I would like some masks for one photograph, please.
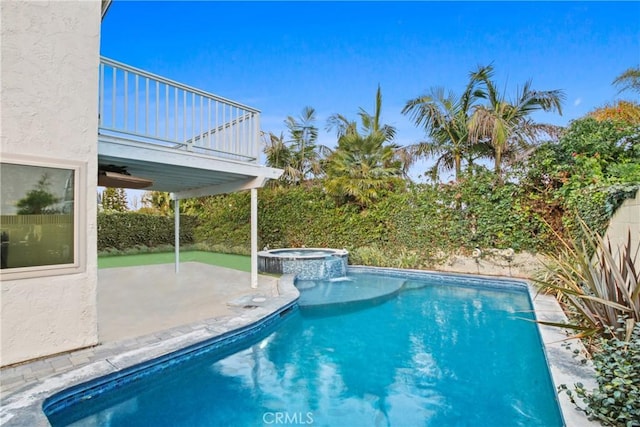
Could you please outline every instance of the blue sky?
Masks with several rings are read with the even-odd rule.
[[[438,85],[460,94],[470,71],[478,66],[493,63],[498,84],[510,96],[529,78],[536,90],[563,89],[567,95],[562,115],[542,113],[535,115],[537,121],[562,125],[620,97],[610,82],[626,69],[640,64],[640,2],[229,2],[207,1],[191,2],[129,1],[115,0],[102,24],[101,45],[103,55],[262,110],[262,130],[278,133],[284,129],[283,121],[289,115],[297,116],[306,105],[316,108],[321,143],[334,147],[336,135],[324,131],[327,117],[337,112],[355,120],[359,106],[372,113],[376,88],[380,84],[383,96],[383,122],[398,127],[397,144],[411,144],[423,139],[424,133],[399,112],[407,101]]]

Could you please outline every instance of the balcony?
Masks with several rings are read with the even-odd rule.
[[[153,182],[147,189],[174,192],[179,199],[259,187],[269,178],[278,178],[279,170],[258,165],[260,149],[260,111],[250,107],[106,58],[100,58],[98,161],[100,170],[119,172]]]

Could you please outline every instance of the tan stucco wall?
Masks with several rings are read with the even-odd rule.
[[[79,235],[83,242],[80,246],[82,265],[74,274],[22,279],[8,279],[4,275],[1,286],[0,366],[95,344],[97,340],[96,290],[97,278],[96,239],[97,111],[99,48],[101,1],[23,1],[1,0],[0,5],[1,22],[0,75],[1,95],[0,130],[1,134],[0,155],[20,155],[82,162],[86,177],[80,188],[82,203],[79,214],[85,217]]]
[[[619,248],[627,242],[629,231],[631,234],[631,248],[635,251],[640,243],[640,190],[638,190],[634,199],[629,199],[625,200],[622,206],[618,208],[611,220],[605,236],[609,238],[612,248]],[[640,253],[636,261],[636,268],[640,272]]]

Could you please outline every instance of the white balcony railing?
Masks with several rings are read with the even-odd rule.
[[[218,157],[256,163],[259,153],[260,111],[229,100],[103,57],[100,64],[99,108],[99,134],[142,143],[151,144]]]

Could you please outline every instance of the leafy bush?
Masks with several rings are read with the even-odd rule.
[[[573,121],[563,134],[558,143],[547,143],[540,146],[521,169],[522,174],[520,181],[523,189],[532,201],[539,200],[538,209],[547,222],[553,225],[554,230],[565,236],[580,232],[578,216],[587,223],[589,227],[601,233],[605,230],[613,213],[625,198],[633,197],[640,184],[640,129],[638,125],[623,121],[606,120],[600,121],[588,117]]]
[[[640,426],[640,374],[638,370],[640,366],[640,322],[633,329],[629,341],[619,339],[614,331],[612,338],[600,340],[600,349],[593,357],[598,387],[589,393],[581,383],[575,384],[575,395],[583,399],[587,406],[584,410],[590,419],[599,421],[606,426],[635,427]],[[577,403],[573,394],[565,384],[559,388],[565,391],[573,403]],[[619,321],[622,326],[626,323],[621,317]]]
[[[611,120],[612,121],[621,121],[638,125],[640,122],[640,105],[632,101],[618,100],[612,105],[608,104],[589,113],[589,116],[599,121]]]
[[[98,213],[98,251],[105,251],[110,248],[120,251],[138,247],[154,247],[162,245],[174,245],[174,219],[170,217],[142,214],[131,212],[114,213]],[[197,218],[188,216],[180,216],[180,238],[181,244],[189,244],[194,242],[194,231],[198,222]]]
[[[565,200],[565,207],[567,210],[564,215],[563,221],[570,234],[575,236],[580,234],[579,218],[589,225],[589,227],[601,234],[604,234],[608,226],[610,220],[617,208],[628,198],[633,198],[639,186],[638,184],[624,184],[604,185],[593,184],[568,191]]]
[[[384,251],[380,250],[380,248],[373,246],[362,246],[364,247],[359,247],[352,250],[349,255],[349,263],[356,265],[379,266],[384,266],[387,264],[388,258]]]

